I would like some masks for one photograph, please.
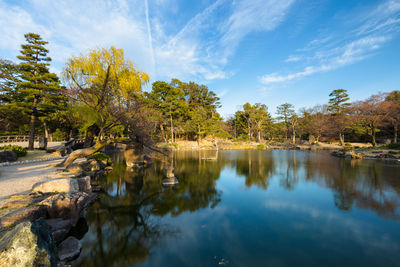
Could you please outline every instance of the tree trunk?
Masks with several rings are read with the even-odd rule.
[[[102,142],[98,142],[93,146],[88,148],[80,149],[74,151],[70,154],[66,160],[59,164],[63,167],[65,168],[67,167],[75,161],[76,159],[88,156],[96,152],[103,147],[113,142],[111,141],[113,140],[109,140]]]
[[[343,132],[339,132],[339,141],[341,146],[344,146],[344,134],[341,133]]]
[[[33,150],[34,148],[35,128],[36,121],[37,113],[36,115],[37,109],[37,104],[38,100],[35,96],[32,108],[32,110],[30,122],[30,128],[29,141],[28,148],[29,150]]]
[[[46,122],[43,123],[44,129],[44,133],[46,138],[49,139],[49,133],[48,129],[47,124]]]
[[[398,141],[398,123],[395,123],[393,127],[394,131],[394,134],[393,143],[397,143]]]
[[[250,123],[248,123],[248,140],[249,144],[251,141],[251,136]]]
[[[197,141],[199,148],[200,146],[200,135],[201,129],[199,124],[198,126],[198,136]]]
[[[171,134],[171,143],[174,143],[174,131],[173,124],[172,115],[170,115],[170,120]]]
[[[294,145],[296,142],[296,134],[294,126],[292,129],[292,144]]]
[[[258,131],[257,136],[258,141],[260,144],[261,140],[261,131]]]
[[[372,143],[373,147],[376,147],[376,131],[374,127],[372,127],[371,130]]]
[[[162,135],[163,138],[165,143],[167,143],[167,140],[164,129],[163,124],[160,124],[160,128]]]

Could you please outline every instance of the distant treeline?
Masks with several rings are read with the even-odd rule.
[[[141,142],[155,141],[173,143],[177,140],[200,140],[205,137],[214,138],[227,138],[246,141],[275,141],[295,143],[300,140],[307,140],[313,143],[322,140],[337,140],[344,146],[345,140],[369,142],[376,146],[377,140],[383,142],[389,139],[397,144],[398,125],[400,120],[400,92],[396,91],[374,95],[363,101],[351,102],[345,89],[336,89],[327,97],[328,103],[296,112],[293,104],[285,103],[279,106],[275,118],[270,114],[266,105],[258,103],[252,105],[247,103],[231,117],[224,120],[217,111],[221,105],[216,94],[205,85],[173,79],[169,82],[157,81],[153,83],[149,92],[145,92],[141,89],[149,82],[149,76],[145,73],[137,70],[133,62],[125,59],[122,49],[93,49],[88,54],[70,58],[66,63],[61,79],[49,71],[51,59],[47,56],[49,51],[45,47],[46,43],[38,34],[30,33],[25,35],[26,41],[21,47],[18,64],[10,60],[0,59],[0,135],[24,135],[29,133],[31,137],[30,148],[33,148],[33,136],[40,135],[62,139],[67,139],[77,135],[83,135],[100,141],[107,137],[131,138]]]

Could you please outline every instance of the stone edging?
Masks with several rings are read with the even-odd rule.
[[[22,161],[10,162],[6,162],[0,163],[0,167],[7,166],[20,165],[24,164],[40,162],[49,161],[53,160],[62,159],[66,158],[66,156],[62,156],[58,157],[53,157],[41,159],[31,160]]]

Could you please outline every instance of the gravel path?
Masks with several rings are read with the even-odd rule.
[[[58,168],[54,167],[49,167],[49,165],[59,163],[64,159],[59,159],[55,160],[47,161],[10,166],[6,166],[0,167],[0,201],[3,199],[15,194],[28,193],[31,189],[33,184],[40,181],[48,179],[55,178],[59,176],[56,172]]]

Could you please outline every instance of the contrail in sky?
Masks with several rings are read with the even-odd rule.
[[[152,65],[154,76],[156,75],[155,62],[154,52],[152,42],[151,28],[150,26],[149,15],[148,0],[145,0],[145,8],[146,22],[147,26],[148,40],[149,42],[151,55]]]

